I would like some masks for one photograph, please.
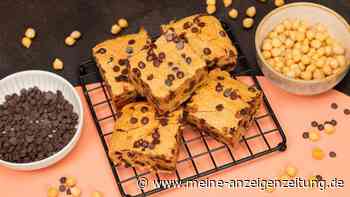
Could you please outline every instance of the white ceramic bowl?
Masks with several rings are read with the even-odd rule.
[[[302,19],[307,21],[312,24],[320,23],[326,26],[331,37],[341,43],[346,50],[346,58],[348,63],[350,59],[350,27],[344,18],[332,10],[319,4],[311,3],[301,2],[299,3],[292,3],[278,8],[272,11],[267,15],[263,19],[258,26],[255,37],[255,43],[257,55],[257,60],[260,67],[265,76],[282,89],[295,94],[306,95],[311,95],[323,93],[331,89],[343,79],[349,69],[349,65],[343,68],[343,70],[337,74],[333,75],[321,80],[311,80],[311,81],[291,79],[274,70],[265,60],[262,55],[261,48],[262,42],[269,32],[271,32],[274,27],[286,19]]]
[[[73,109],[79,116],[77,128],[77,131],[71,140],[63,149],[51,156],[47,158],[42,160],[29,163],[14,163],[0,160],[0,165],[1,165],[17,170],[34,170],[44,168],[49,166],[57,162],[63,158],[73,149],[77,142],[80,137],[83,123],[83,109],[82,104],[80,98],[78,94],[74,88],[68,81],[61,77],[55,74],[48,72],[34,70],[36,71],[25,71],[17,73],[11,75],[6,77],[0,81],[0,103],[3,103],[5,100],[5,95],[16,93],[18,94],[22,88],[28,88],[36,86],[43,91],[50,91],[56,92],[56,90],[61,90],[65,98],[73,105]]]

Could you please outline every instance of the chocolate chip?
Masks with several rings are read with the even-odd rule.
[[[317,127],[318,125],[319,124],[315,121],[312,121],[311,124],[312,127]]]
[[[139,69],[135,68],[133,68],[132,71],[139,79],[141,77],[141,73]]]
[[[172,81],[170,79],[166,79],[165,81],[165,85],[170,86],[168,87],[172,86]]]
[[[324,130],[324,125],[323,124],[319,124],[317,127],[320,131]]]
[[[132,39],[128,41],[128,44],[131,45],[135,44],[136,41],[133,39]]]
[[[172,70],[173,71],[175,72],[179,70],[179,68],[177,67],[173,67]]]
[[[323,179],[324,178],[320,175],[316,175],[315,177],[317,181],[322,181]]]
[[[168,119],[166,118],[163,118],[159,119],[161,126],[163,126],[163,127],[168,125]]]
[[[166,54],[164,52],[160,52],[158,56],[159,56],[160,59],[165,59],[166,58]]]
[[[337,125],[337,121],[333,119],[333,120],[330,121],[330,124],[334,126],[335,126]]]
[[[224,108],[225,107],[221,104],[218,104],[216,107],[217,112],[218,111],[222,111]]]
[[[330,150],[329,155],[331,158],[335,158],[337,156],[335,152],[333,151],[331,151]]]
[[[171,67],[175,64],[172,62],[168,62],[168,66]]]
[[[150,80],[148,81],[153,80],[154,76],[153,78],[153,74],[151,74],[147,76],[147,80]]]
[[[61,177],[59,180],[59,181],[61,184],[65,184],[67,179],[66,177]]]
[[[192,60],[190,57],[186,57],[186,59],[185,59],[187,64],[191,64]]]
[[[211,54],[211,50],[209,48],[205,48],[204,47],[203,52],[205,55],[210,55]]]
[[[96,53],[103,54],[105,54],[107,50],[104,48],[99,48]]]
[[[148,110],[148,107],[144,106],[141,108],[141,112],[144,113],[148,112],[149,108]]]
[[[175,80],[175,76],[172,74],[168,74],[167,77],[167,79],[171,80],[169,81],[174,81]]]
[[[133,48],[131,47],[126,47],[125,52],[129,54],[133,53]]]
[[[180,71],[176,73],[176,75],[178,79],[182,79],[184,76],[184,72]]]
[[[116,65],[114,66],[113,67],[113,71],[115,72],[119,72],[120,71],[120,67]]]
[[[235,100],[239,98],[240,97],[237,93],[236,91],[232,91],[230,97],[232,100]]]
[[[60,193],[61,192],[65,192],[66,190],[66,186],[64,185],[60,185],[59,188]]]
[[[141,123],[144,125],[148,124],[149,120],[149,118],[148,117],[144,117],[141,119]]]
[[[189,22],[185,22],[187,23],[184,23],[183,28],[184,29],[188,29],[193,25]]]
[[[138,64],[138,66],[140,69],[144,69],[146,66],[147,65],[143,62],[141,60]]]
[[[173,40],[175,36],[175,34],[171,32],[169,32],[165,34],[165,39],[169,42],[173,41]]]
[[[116,77],[115,76],[115,80],[118,82],[122,82],[121,81],[127,82],[128,81],[128,77],[125,75],[120,75]]]
[[[220,36],[225,37],[226,37],[226,33],[224,31],[220,31],[219,34]]]
[[[159,139],[160,137],[160,135],[157,128],[152,134],[152,138],[155,139]]]
[[[216,86],[215,90],[218,92],[219,92],[223,91],[223,85],[220,83],[219,82]]]
[[[119,65],[124,66],[129,64],[127,63],[129,63],[127,59],[120,59],[118,62]]]
[[[141,145],[142,141],[138,140],[139,141],[135,141],[133,147],[135,148],[139,148]]]
[[[302,136],[304,139],[308,139],[309,137],[309,132],[303,132]]]
[[[144,140],[143,140],[141,145],[143,148],[147,148],[149,146],[149,142]]]
[[[67,195],[71,195],[72,193],[71,194],[71,189],[69,188],[67,188],[66,193]]]
[[[232,89],[230,88],[225,90],[223,95],[225,96],[223,97],[230,97],[231,95]]]
[[[154,67],[159,67],[161,63],[159,60],[160,59],[154,59],[153,62]]]
[[[146,60],[146,61],[150,62],[153,61],[154,57],[155,56],[149,55],[147,55]]]
[[[331,106],[332,109],[337,109],[338,107],[339,106],[335,103],[332,103]]]
[[[200,30],[196,27],[192,27],[194,28],[191,28],[191,32],[194,33],[198,33],[199,31]]]
[[[131,117],[130,120],[131,125],[132,124],[136,124],[138,121],[138,119],[134,117]]]
[[[344,114],[346,115],[350,115],[350,109],[344,109]]]
[[[199,27],[203,28],[206,24],[203,22],[199,22],[198,25]]]

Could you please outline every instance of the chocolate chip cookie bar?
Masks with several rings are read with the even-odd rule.
[[[179,35],[186,38],[191,48],[201,57],[207,62],[210,67],[215,65],[219,67],[224,68],[228,70],[232,70],[236,64],[237,60],[237,51],[230,39],[224,30],[219,20],[213,16],[202,14],[198,14],[188,17],[187,17],[178,21],[174,21],[167,25],[162,25],[162,31],[166,32],[169,30],[173,30]]]
[[[99,44],[93,48],[93,55],[97,64],[102,77],[105,81],[107,86],[113,102],[117,108],[119,108],[126,104],[130,102],[137,96],[137,92],[131,83],[129,82],[128,73],[129,58],[134,55],[138,53],[149,41],[149,37],[147,33],[143,28],[137,33],[123,36],[112,39]]]
[[[257,88],[250,87],[239,81],[231,78],[229,73],[221,70],[217,68],[209,73],[209,78],[208,82],[196,91],[195,94],[185,108],[185,113],[186,111],[188,121],[218,140],[232,147],[239,141],[241,136],[250,126],[254,116],[259,108],[261,101],[261,92],[256,89]]]
[[[141,52],[130,58],[130,65],[129,76],[131,81],[136,88],[138,92],[145,96],[150,103],[155,107],[160,114],[164,114],[166,112],[170,112],[176,109],[184,102],[189,99],[195,89],[203,83],[208,73],[206,63],[193,51],[184,38],[180,37],[174,31],[168,31],[162,35],[153,43],[146,47]]]
[[[182,110],[179,110],[160,116],[152,106],[145,102],[135,102],[124,106],[118,115],[118,119],[116,122],[115,128],[110,141],[109,152],[110,157],[117,165],[124,164],[128,166],[143,168],[155,171],[163,171],[167,172],[175,170],[178,153],[179,152],[180,136],[182,129]]]

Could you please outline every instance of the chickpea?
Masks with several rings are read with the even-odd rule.
[[[307,40],[308,38],[310,41],[314,39],[315,38],[315,34],[312,30],[308,30],[306,33]]]
[[[337,60],[333,58],[329,58],[329,64],[331,67],[331,68],[335,69],[339,67],[339,64]]]
[[[294,41],[296,41],[296,32],[294,31],[290,31],[289,34],[289,38]]]
[[[326,40],[327,36],[328,38],[327,34],[319,32],[316,32],[315,36],[315,40],[316,39],[322,42],[325,40]]]
[[[272,46],[276,48],[280,47],[282,44],[282,43],[278,38],[274,38],[273,40],[272,38]]]
[[[344,48],[342,47],[338,44],[334,44],[333,47],[333,53],[337,55],[343,55],[345,52]]]
[[[55,59],[52,65],[54,70],[62,70],[64,66],[63,61],[58,58],[55,58]]]
[[[339,66],[342,67],[346,66],[346,61],[345,56],[341,55],[339,55],[335,57],[337,61]]]
[[[322,70],[324,73],[324,74],[328,76],[332,74],[332,68],[330,66],[326,65],[322,68]]]
[[[324,48],[325,52],[324,54],[327,56],[331,56],[333,51],[332,52],[332,47],[328,46],[327,46]]]
[[[296,36],[296,40],[300,42],[304,40],[305,38],[305,33],[301,31],[297,31]]]
[[[292,24],[290,20],[288,19],[285,20],[281,23],[283,24],[285,29],[287,30],[291,30],[292,26]]]
[[[31,28],[27,28],[25,32],[25,37],[29,38],[30,39],[34,39],[36,35],[36,33],[35,29]]]
[[[67,38],[66,36],[65,43],[67,46],[73,46],[76,42],[76,41],[73,37],[69,36]]]
[[[305,80],[311,80],[312,78],[312,72],[308,71],[303,72],[301,74],[301,78]]]
[[[269,64],[267,65],[270,65],[272,67],[274,67],[275,63],[274,59],[269,59],[265,61]]]
[[[312,62],[311,61],[310,59],[309,56],[305,55],[303,55],[301,59],[301,63],[304,65],[308,65]]]
[[[59,190],[55,187],[50,187],[48,190],[47,196],[50,197],[58,197],[59,195]]]
[[[224,7],[228,7],[231,6],[232,2],[232,0],[223,0]]]
[[[308,45],[303,44],[300,49],[301,49],[301,50],[304,54],[308,53],[310,49]]]
[[[274,32],[275,30],[276,32],[281,34],[282,33],[283,33],[285,29],[284,25],[280,24],[278,25],[274,28]]]
[[[325,76],[322,70],[318,69],[316,69],[313,73],[313,78],[317,80],[319,80],[325,78]]]
[[[91,196],[92,197],[103,197],[103,194],[101,192],[97,191],[96,191],[92,193]]]
[[[296,74],[295,71],[291,70],[290,71],[286,73],[286,76],[293,79],[294,78],[296,78]]]
[[[292,22],[292,30],[298,30],[298,29],[300,25],[300,20],[295,20],[293,21]]]
[[[332,45],[334,44],[334,40],[330,37],[329,36],[326,40],[326,44],[331,46]]]
[[[80,38],[81,36],[81,32],[76,30],[74,31],[70,34],[70,37],[74,38],[76,40]]]
[[[124,18],[122,18],[118,20],[117,23],[121,28],[127,28],[128,26],[128,21]]]
[[[321,24],[317,24],[315,27],[316,31],[321,32],[321,33],[326,32],[326,27],[325,26]]]
[[[300,71],[305,71],[306,67],[304,64],[299,64]]]
[[[299,62],[301,59],[302,55],[299,49],[293,49],[292,53],[293,57],[293,59],[295,62]]]
[[[323,67],[325,64],[325,59],[324,58],[320,58],[316,60],[315,64],[317,68],[323,68]]]
[[[286,60],[286,66],[290,66],[289,67],[294,64],[294,63],[293,59],[290,59]]]
[[[206,4],[209,5],[215,5],[216,4],[216,0],[206,0]]]
[[[248,29],[252,27],[254,23],[254,20],[251,18],[245,18],[244,20],[243,18],[242,24],[244,28]]]
[[[120,32],[122,28],[117,24],[113,24],[115,25],[112,25],[110,32],[115,35],[119,33]]]
[[[310,65],[306,68],[306,71],[311,72],[311,73],[315,71],[316,70],[316,66],[312,64]]]
[[[238,13],[237,9],[233,9],[235,8],[231,9],[228,13],[229,17],[233,19],[236,19],[238,17]]]
[[[283,6],[285,3],[285,1],[283,0],[274,0],[274,5],[277,7]]]
[[[311,47],[316,48],[317,49],[321,47],[322,43],[318,40],[312,40],[311,43]]]
[[[263,51],[262,54],[264,58],[264,59],[268,59],[272,57],[272,55],[270,51]]]
[[[277,37],[278,35],[278,33],[274,31],[273,31],[268,34],[268,38],[272,39]]]
[[[292,166],[287,166],[285,170],[288,176],[293,178],[294,177],[297,175],[298,171],[296,167]]]
[[[273,48],[272,45],[272,40],[270,39],[265,39],[263,42],[262,49],[265,50],[271,50]]]
[[[208,4],[206,9],[208,14],[214,14],[216,11],[216,6],[214,5],[209,4],[209,6]]]
[[[280,56],[282,51],[278,48],[273,48],[271,51],[271,53],[273,57],[277,57]]]
[[[246,13],[247,16],[252,18],[253,17],[256,15],[256,8],[254,6],[250,6],[252,7],[247,8]]]
[[[333,70],[333,74],[337,74],[341,72],[342,72],[342,68],[338,68]]]
[[[27,37],[23,37],[21,41],[23,47],[24,46],[26,48],[30,48],[31,44],[32,44],[32,40],[31,39]]]
[[[277,61],[279,62],[276,62],[274,66],[276,67],[274,68],[282,69],[284,67],[284,63],[281,61]]]
[[[282,72],[284,75],[288,75],[286,74],[290,72],[290,68],[288,67],[283,67]]]

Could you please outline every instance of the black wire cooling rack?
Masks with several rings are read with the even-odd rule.
[[[108,140],[112,133],[113,125],[116,119],[116,112],[112,106],[112,103],[105,84],[102,79],[93,60],[89,60],[80,64],[80,82],[95,123],[115,179],[116,183],[120,192],[123,197],[138,196],[147,196],[168,189],[161,185],[156,186],[150,184],[146,187],[140,188],[138,184],[140,180],[146,178],[150,183],[154,180],[175,180],[179,183],[185,183],[223,170],[230,167],[250,161],[277,151],[283,151],[287,148],[285,135],[265,95],[263,95],[263,103],[259,113],[254,120],[254,125],[241,140],[240,150],[234,151],[230,150],[226,145],[218,142],[209,136],[201,132],[189,131],[185,131],[182,137],[182,145],[179,158],[177,164],[177,170],[172,174],[166,175],[144,171],[140,171],[132,167],[115,166],[108,156]],[[258,71],[256,67],[249,66],[246,58],[242,52],[230,28],[225,23],[223,26],[237,48],[239,54],[237,68],[231,73],[233,78],[239,78],[244,75],[244,81],[250,84],[262,91],[260,84],[255,76]],[[204,160],[204,164],[199,161]]]

